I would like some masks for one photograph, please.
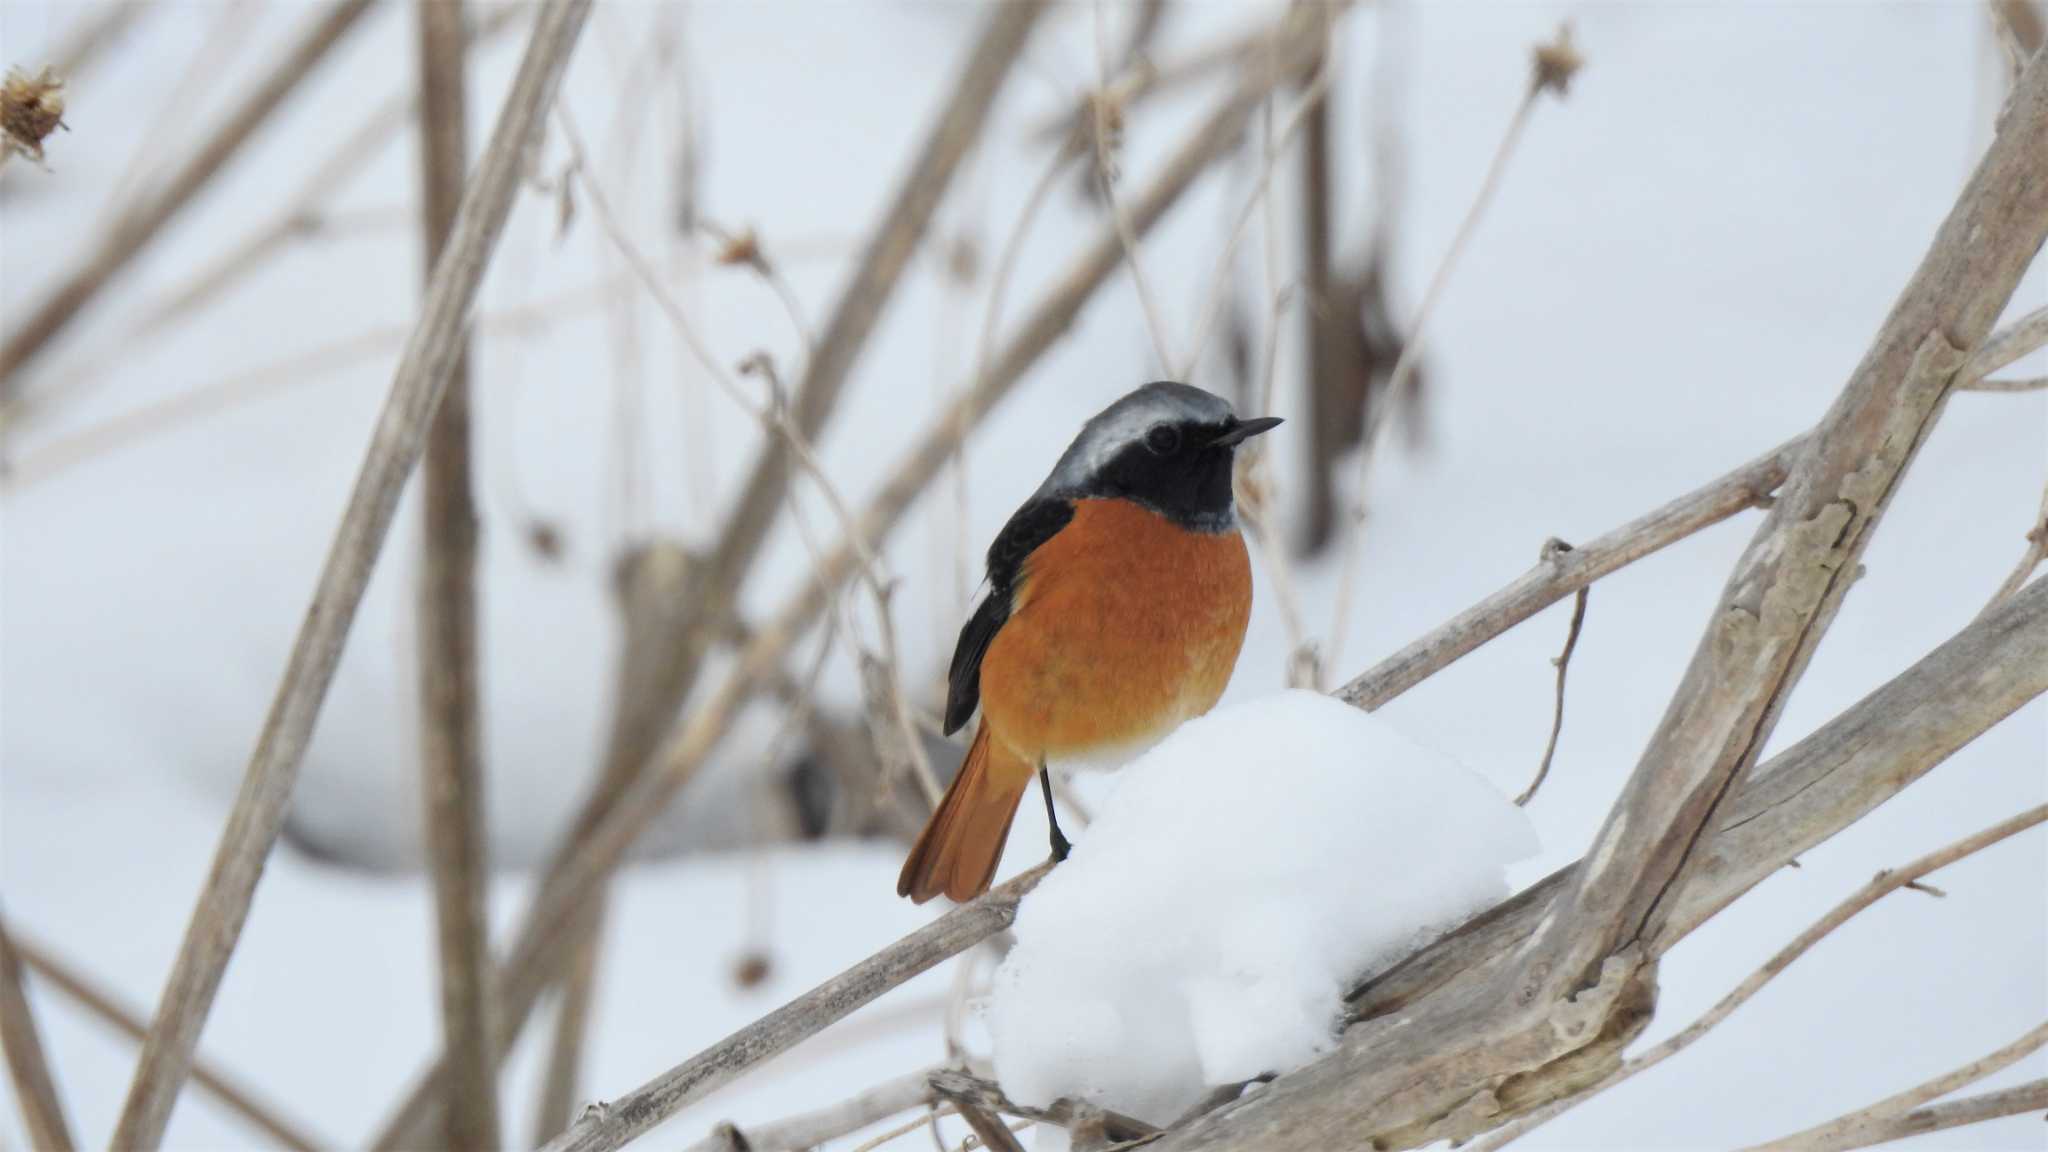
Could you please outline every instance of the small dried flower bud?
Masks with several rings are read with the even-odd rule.
[[[4,147],[41,162],[43,140],[63,125],[62,117],[65,109],[64,82],[47,69],[32,77],[18,69],[10,69],[0,90],[0,135],[4,135]]]
[[[1570,23],[1561,24],[1555,39],[1534,48],[1533,59],[1532,88],[1537,91],[1550,90],[1560,97],[1568,96],[1568,86],[1575,73],[1583,67],[1585,60],[1573,44]]]

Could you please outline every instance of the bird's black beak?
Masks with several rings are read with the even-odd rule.
[[[1237,445],[1250,438],[1264,433],[1284,422],[1278,417],[1258,417],[1241,420],[1236,420],[1220,435],[1212,441],[1212,445],[1228,447]]]

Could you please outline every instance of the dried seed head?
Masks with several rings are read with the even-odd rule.
[[[752,227],[748,226],[726,237],[714,258],[716,263],[723,266],[760,266],[763,261],[758,235]]]
[[[1560,25],[1557,35],[1552,41],[1537,46],[1533,53],[1532,89],[1536,91],[1550,90],[1561,98],[1568,95],[1568,86],[1575,73],[1583,67],[1585,61],[1572,42],[1571,26],[1568,22]]]
[[[62,117],[65,109],[64,82],[47,69],[33,77],[18,69],[10,69],[0,90],[0,135],[4,135],[4,147],[41,162],[43,155],[41,142],[63,124]]]
[[[773,971],[772,960],[765,952],[751,951],[740,958],[734,966],[733,977],[735,984],[742,989],[751,989],[757,987],[769,978]]]

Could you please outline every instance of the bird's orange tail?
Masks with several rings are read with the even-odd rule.
[[[910,852],[900,875],[897,892],[921,904],[942,893],[958,903],[967,901],[989,889],[1016,811],[1035,771],[1032,766],[992,740],[985,722],[979,729],[962,766]]]

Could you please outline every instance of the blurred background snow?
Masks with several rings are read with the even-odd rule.
[[[1405,321],[1459,223],[1526,80],[1527,50],[1568,18],[1589,64],[1564,102],[1541,106],[1430,327],[1427,450],[1384,450],[1374,464],[1364,570],[1349,634],[1330,641],[1336,554],[1296,571],[1337,682],[1525,570],[1545,538],[1587,539],[1754,456],[1819,419],[1926,245],[1987,138],[2004,68],[1978,3],[1905,4],[1398,4],[1356,12],[1343,25],[1335,103],[1341,251],[1361,254],[1373,221],[1374,58],[1395,61],[1391,114],[1405,143],[1391,295]],[[297,239],[224,298],[149,340],[131,335],[136,319],[293,199],[310,170],[414,69],[411,14],[381,5],[196,204],[33,371],[47,405],[6,435],[12,475],[0,488],[0,893],[10,922],[145,1009],[154,1005],[418,300],[416,139],[402,130],[332,199],[329,228]],[[586,209],[562,232],[555,197],[526,191],[487,278],[475,361],[489,800],[500,932],[596,768],[613,676],[612,558],[652,531],[707,544],[752,457],[755,435],[633,292]],[[671,258],[697,323],[728,362],[763,347],[794,363],[788,316],[759,283],[674,237],[675,147],[686,112],[699,123],[701,212],[731,229],[751,224],[820,320],[982,19],[967,3],[771,3],[599,4],[563,88],[604,185],[646,246]],[[286,847],[274,857],[201,1047],[330,1142],[364,1140],[438,1039],[430,896],[418,874],[411,593],[418,515],[409,499],[359,618],[301,779],[294,831],[345,864]],[[1531,1148],[1718,1148],[1769,1138],[1838,1114],[1997,1048],[2048,1014],[2048,842],[2035,833],[1970,859],[1940,876],[1947,900],[1895,896],[1834,935],[1694,1049],[1537,1132]],[[659,853],[618,883],[584,1092],[616,1095],[927,919],[892,893],[900,848],[880,840],[728,852],[739,810],[688,791]],[[1967,623],[2017,558],[2048,467],[2048,395],[1956,397],[1883,525],[1858,583],[1778,728],[1785,747]],[[858,502],[972,369],[991,264],[1049,154],[1030,130],[1096,80],[1096,10],[1074,3],[1042,25],[819,445],[830,474]],[[303,25],[305,6],[227,1],[156,6],[77,84],[45,173],[17,160],[0,183],[0,308],[17,317],[86,252],[136,151],[181,158]],[[1127,276],[1118,278],[969,443],[966,525],[942,481],[889,544],[901,642],[918,685],[941,673],[962,608],[956,556],[977,556],[1087,414],[1162,370]],[[1738,517],[1594,587],[1555,771],[1531,809],[1546,850],[1514,873],[1524,883],[1579,855],[1655,723],[1754,519]],[[1680,1026],[1867,876],[2048,797],[2048,710],[2038,701],[1711,923],[1665,960],[1654,1039]],[[1509,633],[1381,712],[1410,735],[1515,793],[1542,752],[1567,604]],[[657,1139],[694,1140],[720,1117],[755,1122],[827,1102],[941,1056],[947,969],[927,975],[674,1121]],[[1204,179],[1145,243],[1143,260],[1177,351],[1187,348],[1228,226],[1254,179],[1256,150]],[[36,997],[57,1077],[83,1141],[104,1143],[125,1090],[135,1049],[49,994]],[[1065,183],[1025,243],[1005,313],[1014,320],[1101,221]],[[1276,479],[1284,518],[1300,522],[1306,426],[1299,312],[1280,343]],[[1212,84],[1143,105],[1126,125],[1125,185],[1135,185],[1215,96]],[[88,8],[21,0],[0,5],[0,62],[36,64]],[[77,437],[166,399],[241,380],[246,398],[79,455]],[[1152,54],[1162,60],[1271,16],[1271,6],[1176,2]],[[1264,584],[1230,699],[1280,689],[1289,646]],[[517,61],[523,29],[472,53],[470,139],[480,145]],[[744,602],[764,614],[807,577],[807,552],[785,516]],[[181,1148],[250,1145],[257,1134],[188,1090],[168,1135]],[[545,1028],[530,1028],[503,1084],[510,1132],[524,1140]],[[2041,1148],[2048,1139],[2035,1115],[1929,1138],[1931,1147]],[[720,774],[758,778],[778,721],[770,709],[727,743]],[[842,650],[825,672],[828,706],[857,709],[857,672]],[[1293,162],[1278,175],[1286,276],[1296,269]],[[766,982],[739,989],[733,960],[758,945],[774,959]],[[1009,866],[1036,861],[1045,835],[1027,804]],[[945,250],[966,240],[982,254],[974,285],[948,276]],[[1262,312],[1256,224],[1239,269]],[[2014,307],[2048,303],[2048,272],[2036,267]],[[1983,1087],[2048,1074],[2040,1053]],[[1223,391],[1229,375],[1212,353],[1193,381]],[[553,561],[530,546],[536,524],[565,544]],[[202,54],[204,82],[170,100]],[[24,1143],[9,1100],[0,1139]],[[1116,44],[1129,9],[1102,12]]]

